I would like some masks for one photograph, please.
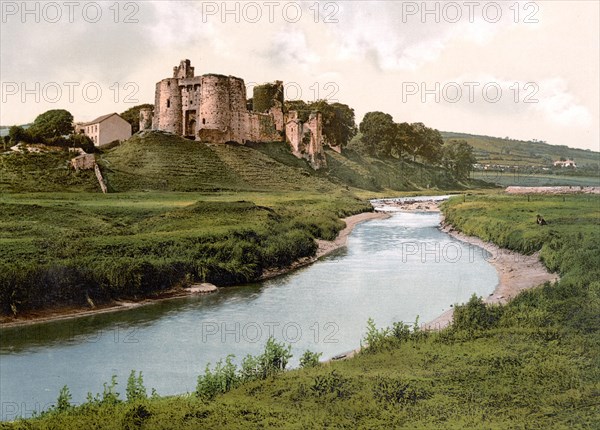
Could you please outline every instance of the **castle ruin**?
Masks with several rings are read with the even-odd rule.
[[[314,169],[327,167],[323,149],[322,117],[319,112],[312,112],[306,121],[301,121],[298,112],[285,110],[283,82],[279,81],[255,87],[253,91],[252,104],[247,100],[246,87],[242,78],[213,74],[196,76],[189,60],[185,59],[173,69],[173,77],[164,79],[156,84],[154,113],[144,108],[140,113],[140,130],[162,130],[203,142],[218,144],[232,142],[243,144],[250,142],[288,142],[295,156],[306,159]]]

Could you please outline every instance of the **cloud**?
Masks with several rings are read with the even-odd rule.
[[[303,31],[286,29],[273,34],[270,45],[267,50],[263,51],[262,55],[268,59],[270,63],[276,66],[301,67],[306,69],[320,61],[319,55],[308,44],[306,35]]]
[[[567,81],[561,78],[553,78],[541,81],[539,85],[540,89],[539,99],[539,103],[533,106],[537,111],[542,113],[549,122],[556,123],[565,126],[588,127],[593,126],[593,118],[591,113],[586,106],[579,104],[576,96],[569,91]]]
[[[589,109],[579,101],[577,96],[569,90],[568,80],[556,77],[537,81],[511,80],[487,74],[477,75],[464,75],[441,82],[419,82],[404,84],[406,89],[403,96],[408,102],[431,105],[435,104],[476,114],[499,118],[514,118],[520,121],[526,118],[533,119],[539,125],[540,120],[555,126],[565,127],[588,128],[594,125],[593,116]]]
[[[469,10],[463,3],[449,2],[459,6],[458,14],[453,10],[447,10],[448,2],[394,2],[373,1],[369,2],[341,2],[339,23],[330,28],[335,44],[337,44],[338,59],[362,61],[366,59],[372,61],[374,66],[384,71],[406,70],[413,71],[427,63],[431,63],[438,59],[450,43],[458,39],[484,45],[492,41],[496,34],[511,24],[509,9],[510,5],[504,4],[500,5],[502,18],[498,22],[494,22],[494,13],[480,9]]]
[[[167,48],[175,46],[185,46],[207,42],[217,39],[217,28],[211,21],[203,22],[201,6],[202,2],[197,3],[181,1],[158,1],[149,3],[158,19],[148,28],[152,39],[156,46],[162,48]]]

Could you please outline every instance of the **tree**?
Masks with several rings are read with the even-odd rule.
[[[391,115],[378,111],[367,113],[360,124],[359,128],[362,135],[361,140],[365,145],[367,152],[372,155],[383,156],[387,156],[391,155],[391,151],[397,131],[396,126]]]
[[[358,131],[355,120],[355,114],[354,109],[350,108],[348,105],[340,103],[333,103],[331,106],[333,107],[335,114],[335,119],[330,132],[330,146],[334,142],[333,146],[340,146],[345,147],[352,139],[356,135]]]
[[[469,173],[472,169],[472,167],[477,161],[473,153],[473,148],[464,140],[452,140],[444,145],[442,153],[442,164],[447,169],[458,179],[464,179],[468,178]]]
[[[397,158],[402,159],[403,155],[407,150],[412,142],[415,138],[415,132],[411,125],[405,122],[399,124],[395,124],[395,131],[392,148],[393,153]]]
[[[20,142],[25,142],[30,143],[32,139],[30,135],[27,130],[22,127],[18,126],[11,126],[9,130],[9,135],[8,133],[9,140],[12,145],[16,145]]]
[[[154,110],[154,104],[142,104],[133,107],[127,110],[120,114],[120,116],[131,124],[132,128],[132,134],[133,134],[139,131],[140,117],[140,110],[145,109],[149,109]]]
[[[28,131],[36,140],[45,139],[65,135],[69,135],[73,133],[73,117],[70,112],[62,109],[58,109],[54,110],[50,110],[38,116]]]
[[[411,138],[408,143],[407,152],[413,157],[413,161],[416,161],[417,157],[421,157],[422,160],[434,164],[440,161],[443,140],[439,131],[427,127],[422,123],[413,123],[411,126],[413,130],[412,140]]]
[[[357,133],[357,128],[355,122],[354,110],[347,105],[339,103],[330,104],[324,100],[320,100],[309,105],[309,110],[321,112],[323,121],[323,134],[327,143],[331,146],[339,146],[344,148]]]

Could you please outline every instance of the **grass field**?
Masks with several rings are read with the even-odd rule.
[[[101,191],[93,171],[86,171],[75,172],[68,168],[69,161],[76,154],[60,151],[26,154],[15,152],[8,154],[0,154],[0,193],[35,192],[62,192],[66,191],[79,192],[88,192]]]
[[[511,186],[572,186],[576,187],[583,186],[591,186],[600,187],[600,176],[595,177],[589,176],[579,176],[532,174],[489,171],[475,171],[470,174],[473,179],[494,183],[502,187]]]
[[[537,196],[529,201],[525,197],[496,194],[453,199],[443,206],[446,218],[460,230],[524,253],[539,251],[545,264],[561,274],[561,281],[523,293],[506,306],[488,308],[475,297],[466,305],[456,307],[454,325],[441,332],[423,332],[398,323],[386,331],[369,325],[365,341],[371,346],[355,359],[261,377],[244,378],[227,366],[211,374],[215,389],[226,392],[209,398],[203,395],[206,385],[196,395],[146,398],[142,395],[128,400],[122,389],[107,393],[79,407],[71,407],[67,402],[40,418],[3,425],[15,429],[143,428],[148,429],[288,428],[451,429],[593,429],[599,421],[600,360],[600,199],[596,196]],[[543,214],[549,224],[541,227],[534,222],[536,212]]]

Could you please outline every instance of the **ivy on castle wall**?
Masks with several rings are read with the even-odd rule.
[[[255,87],[253,93],[253,110],[256,112],[260,112],[265,113],[274,106],[276,101],[280,102],[282,106],[284,97],[283,92],[283,86],[278,84],[269,83]]]

